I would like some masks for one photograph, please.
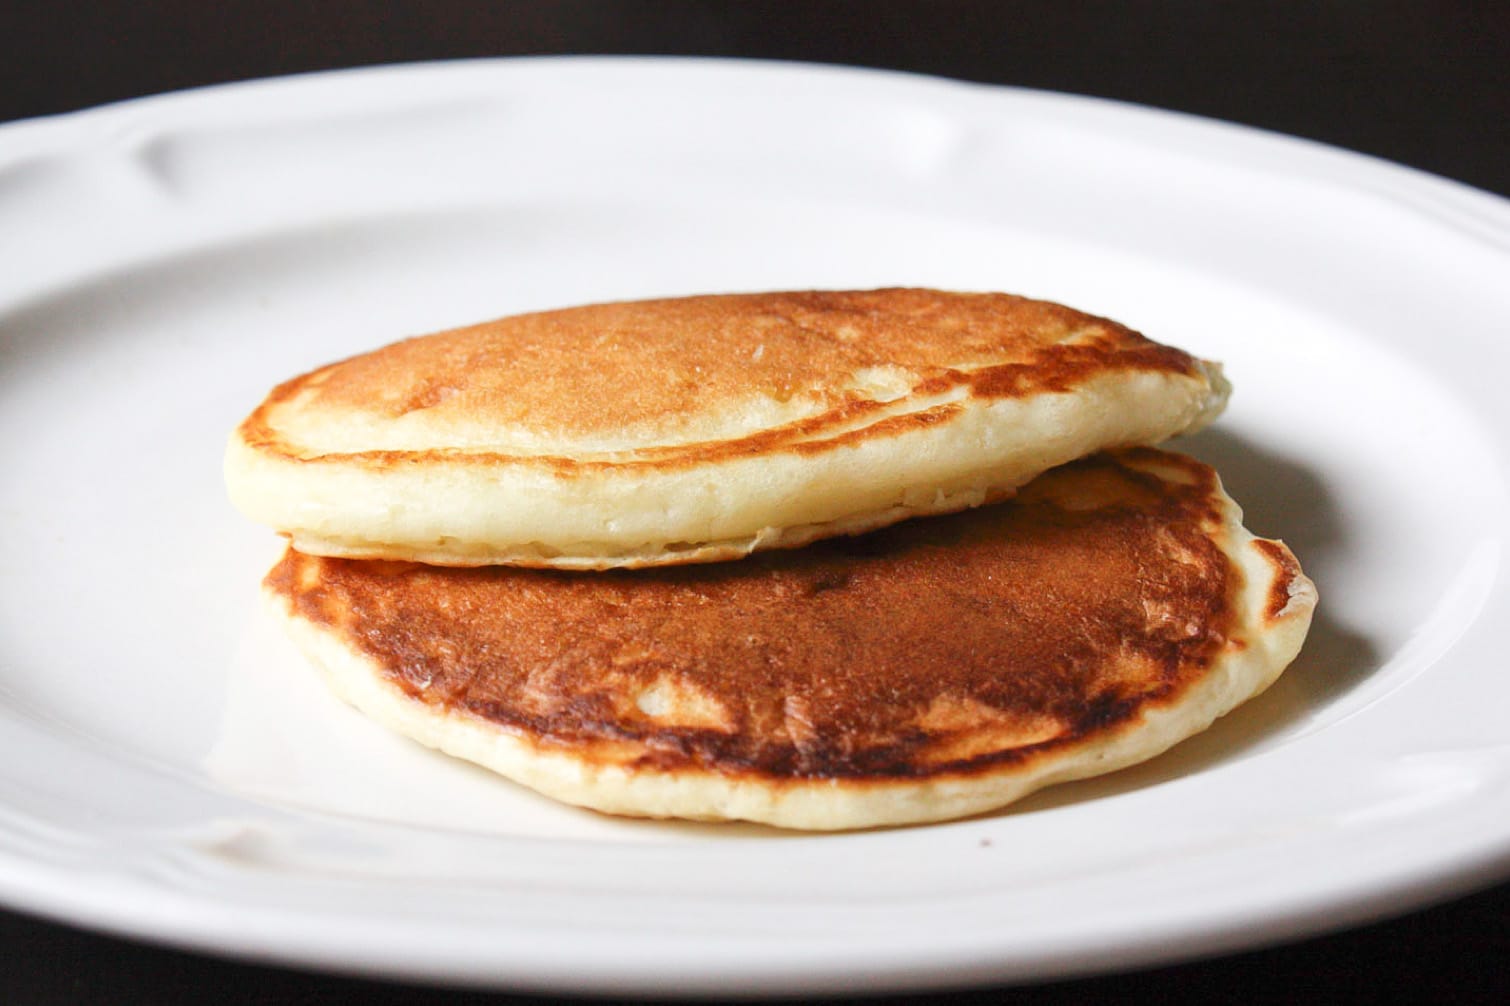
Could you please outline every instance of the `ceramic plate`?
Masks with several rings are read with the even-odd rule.
[[[1225,951],[1370,919],[1495,880],[1510,869],[1510,679],[1504,675],[1506,464],[1510,432],[1510,206],[1498,198],[1377,161],[1246,129],[1099,101],[844,69],[693,61],[564,59],[421,65],[261,82],[150,99],[0,128],[0,896],[15,907],[143,938],[285,963],[521,989],[677,993],[877,991],[1070,975]],[[258,608],[257,583],[279,546],[225,503],[218,466],[225,435],[273,383],[318,364],[411,334],[528,309],[692,292],[895,285],[1008,290],[1070,303],[1224,363],[1237,389],[1228,415],[1184,447],[1217,465],[1256,532],[1288,540],[1320,587],[1323,602],[1305,653],[1273,690],[1167,756],[1112,777],[1053,789],[1001,814],[939,826],[828,836],[607,819],[560,806],[386,734],[326,695]]]

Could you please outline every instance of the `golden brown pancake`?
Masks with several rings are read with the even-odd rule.
[[[500,567],[463,569],[314,557],[290,549],[265,582],[297,639],[344,698],[404,735],[483,765],[560,800],[618,814],[760,821],[793,828],[836,829],[947,819],[998,808],[1045,784],[1106,772],[1158,754],[1266,687],[1296,655],[1309,625],[1315,591],[1283,544],[1251,537],[1211,468],[1180,455],[1138,449],[1084,459],[1040,476],[1009,502],[733,563],[585,574]]]
[[[281,385],[240,425],[227,447],[226,474],[232,498],[248,515],[289,535],[296,548],[313,554],[414,560],[447,565],[509,564],[571,568],[629,567],[713,560],[879,527],[913,515],[956,511],[1001,497],[1043,470],[1105,447],[1155,443],[1208,422],[1223,408],[1228,390],[1218,368],[1100,317],[1011,295],[892,289],[710,296],[599,305],[518,316],[405,341],[315,371]]]

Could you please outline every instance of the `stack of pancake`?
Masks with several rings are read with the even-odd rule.
[[[233,501],[291,541],[264,585],[294,637],[340,696],[395,730],[564,801],[622,815],[760,821],[793,828],[839,829],[940,820],[994,810],[1048,783],[1106,772],[1158,754],[1270,685],[1301,648],[1316,593],[1285,545],[1252,537],[1210,467],[1150,446],[1211,422],[1229,394],[1219,368],[1105,319],[1013,295],[891,289],[709,296],[599,305],[524,315],[399,342],[277,386],[231,436],[225,468]]]

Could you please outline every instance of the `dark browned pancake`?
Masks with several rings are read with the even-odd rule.
[[[590,569],[706,561],[878,527],[913,515],[955,511],[1002,496],[1043,470],[1104,447],[1155,443],[1208,422],[1224,405],[1228,389],[1217,367],[1101,317],[1013,295],[890,289],[707,296],[597,305],[522,315],[400,342],[284,382],[242,423],[227,446],[226,473],[231,496],[249,515],[289,534],[298,549],[322,555],[410,559],[448,565],[510,564]]]
[[[1267,685],[1298,651],[1315,597],[1285,547],[1250,537],[1210,468],[1176,454],[1137,450],[1089,458],[1040,476],[1010,502],[730,564],[590,574],[500,568],[444,569],[404,563],[315,558],[290,550],[266,580],[306,645],[346,697],[400,730],[566,800],[621,813],[702,818],[746,818],[799,827],[834,828],[945,818],[997,807],[1046,782],[1105,771],[1162,751]]]

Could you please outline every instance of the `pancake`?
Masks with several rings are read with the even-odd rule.
[[[426,745],[475,762],[559,800],[615,814],[712,820],[741,819],[800,829],[841,829],[942,820],[993,810],[1049,783],[1105,773],[1156,755],[1267,687],[1297,654],[1309,625],[1316,593],[1283,543],[1253,538],[1211,469],[1186,457],[1144,448],[1094,456],[1046,473],[1005,503],[730,563],[587,574],[495,566],[469,569],[309,556],[289,548],[264,585],[294,637],[337,693],[376,720]]]
[[[231,436],[224,467],[232,500],[249,516],[288,535],[298,550],[321,555],[412,560],[445,565],[508,564],[586,569],[710,561],[881,527],[910,516],[960,510],[1002,497],[1041,471],[1105,447],[1151,444],[1205,424],[1223,408],[1228,390],[1217,366],[1149,340],[1119,324],[1056,305],[1008,295],[893,289],[713,296],[608,304],[518,316],[408,340],[307,373],[276,388]]]

